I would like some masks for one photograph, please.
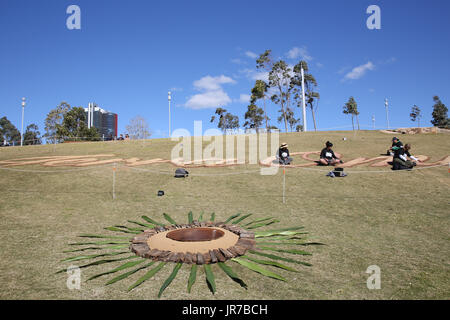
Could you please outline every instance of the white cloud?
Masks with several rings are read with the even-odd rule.
[[[190,97],[185,106],[189,108],[197,110],[200,109],[214,108],[226,105],[232,101],[229,96],[221,89],[218,90],[210,91],[194,95]]]
[[[222,75],[214,77],[208,75],[198,80],[195,80],[193,84],[196,90],[202,91],[203,92],[194,95],[189,98],[185,105],[185,107],[196,110],[200,109],[213,108],[226,105],[232,101],[226,92],[222,89],[221,85],[231,83],[235,83],[236,81],[229,77]]]
[[[251,95],[247,94],[240,94],[240,96],[238,100],[237,101],[241,103],[244,103],[245,104],[250,102]]]
[[[294,47],[286,53],[287,58],[291,59],[295,59],[300,58],[303,60],[308,61],[313,60],[313,58],[308,52],[307,48],[303,46],[304,47]]]
[[[183,91],[183,88],[177,87],[173,87],[169,89],[169,91],[174,92],[179,92]]]
[[[346,74],[342,80],[342,81],[349,80],[355,80],[361,78],[367,71],[376,69],[375,68],[375,66],[370,60],[369,62],[363,65],[358,66],[354,68],[349,72]]]
[[[255,59],[259,56],[257,54],[251,51],[247,51],[246,50],[245,55],[249,57],[250,58]]]
[[[222,84],[231,83],[236,83],[234,82],[236,81],[229,77],[223,75],[216,77],[212,77],[208,75],[204,77],[199,80],[194,81],[194,87],[199,90],[216,90],[220,89]]]
[[[316,65],[318,68],[322,68],[324,65],[321,63],[317,62]]]
[[[236,58],[235,59],[231,59],[230,61],[235,64],[246,64],[246,62],[241,60],[242,59]]]
[[[268,82],[268,77],[269,73],[267,72],[250,69],[246,68],[246,69],[239,70],[239,72],[244,74],[247,78],[254,81],[258,80],[262,80]]]

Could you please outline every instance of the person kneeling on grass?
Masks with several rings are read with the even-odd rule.
[[[321,151],[320,155],[320,159],[319,161],[321,165],[334,165],[338,163],[342,163],[344,162],[337,157],[336,156],[331,148],[333,145],[331,142],[327,141],[326,143],[326,147]]]
[[[282,143],[278,151],[277,155],[278,161],[279,159],[279,164],[284,165],[289,165],[292,161],[293,160],[290,156],[288,148],[288,146],[286,143]]]
[[[387,150],[387,155],[393,156],[394,155],[396,150],[401,149],[403,148],[403,144],[397,137],[393,137],[392,140],[392,145],[388,151]]]
[[[415,165],[416,167],[416,161],[421,161],[409,153],[410,148],[411,150],[411,145],[409,144],[405,144],[403,148],[399,148],[395,151],[393,159],[393,170],[395,170],[412,169]],[[408,157],[413,160],[413,161],[408,160]]]

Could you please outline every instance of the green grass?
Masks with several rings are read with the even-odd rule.
[[[93,241],[76,237],[81,234],[118,234],[103,229],[111,226],[124,225],[128,220],[145,222],[139,217],[144,215],[164,224],[163,212],[179,223],[186,223],[187,212],[192,211],[195,220],[203,213],[205,221],[215,212],[215,221],[222,221],[238,212],[243,216],[253,214],[239,224],[244,225],[251,221],[272,217],[281,222],[255,230],[265,230],[304,226],[308,242],[321,242],[324,246],[303,247],[313,256],[301,256],[284,252],[272,252],[287,258],[300,258],[313,267],[279,261],[299,272],[293,273],[271,265],[262,267],[281,276],[288,282],[268,278],[234,263],[233,270],[249,287],[245,290],[225,275],[218,265],[212,265],[217,291],[212,295],[205,280],[204,268],[198,268],[197,280],[188,295],[186,288],[191,268],[183,265],[170,285],[164,290],[163,299],[447,299],[450,295],[449,195],[450,177],[447,167],[442,167],[406,172],[392,172],[387,168],[369,168],[365,166],[346,169],[347,178],[325,178],[325,172],[300,169],[286,169],[286,204],[282,203],[282,170],[272,177],[256,174],[233,174],[242,171],[259,169],[255,164],[224,168],[206,168],[188,169],[192,175],[186,179],[173,179],[174,167],[166,164],[141,167],[153,171],[146,172],[120,167],[116,172],[116,200],[112,199],[112,167],[60,173],[37,173],[0,170],[0,269],[1,299],[152,299],[172,272],[173,264],[157,273],[149,280],[127,293],[127,288],[150,270],[143,269],[130,276],[128,282],[122,280],[105,288],[103,277],[85,282],[90,277],[123,265],[127,260],[83,269],[81,290],[70,290],[66,288],[67,273],[54,273],[72,264],[84,265],[92,260],[64,262],[69,243]],[[161,139],[142,141],[70,144],[0,148],[0,160],[40,156],[112,153],[119,158],[170,159],[171,148],[177,143]],[[281,134],[280,141],[289,143],[291,152],[320,150],[326,140],[334,142],[334,150],[344,154],[344,161],[361,156],[369,158],[377,156],[388,148],[391,136],[377,132],[362,131],[355,134],[351,132],[303,133]],[[447,134],[400,136],[403,143],[412,143],[412,154],[431,156],[430,162],[450,155],[450,140]],[[366,268],[374,264],[381,268],[381,290],[368,290]],[[30,170],[64,170],[77,168],[46,168],[36,165],[15,168]],[[387,173],[372,174],[356,173],[362,170],[383,170]],[[165,196],[157,197],[157,190],[164,190]],[[135,233],[120,233],[125,237],[132,237]],[[281,249],[293,248],[288,246],[276,246]],[[296,163],[304,160],[294,156]],[[266,259],[255,255],[255,259]],[[165,174],[155,174],[159,170]]]

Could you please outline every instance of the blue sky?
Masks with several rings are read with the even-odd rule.
[[[361,125],[372,126],[371,117],[375,116],[377,128],[386,126],[384,98],[390,99],[390,127],[413,126],[408,114],[415,103],[423,109],[422,125],[430,125],[434,94],[438,95],[445,104],[450,105],[450,34],[450,1],[381,1],[377,0],[315,1],[233,1],[212,1],[70,0],[0,0],[0,116],[6,115],[19,129],[21,118],[21,97],[26,96],[25,124],[36,123],[43,134],[45,115],[62,101],[67,101],[70,105],[87,107],[90,101],[119,114],[119,133],[125,132],[125,127],[134,116],[141,115],[147,120],[155,138],[167,136],[168,126],[167,90],[172,90],[172,129],[185,128],[193,132],[193,120],[202,120],[204,130],[214,126],[208,122],[216,107],[220,106],[239,116],[242,124],[248,103],[245,99],[258,76],[254,56],[270,48],[275,58],[282,58],[292,65],[302,58],[308,61],[311,73],[317,78],[321,97],[317,112],[318,129],[351,126],[351,119],[342,113],[342,107],[350,96],[354,96],[358,104]],[[366,27],[367,7],[376,3],[381,9],[381,30],[370,30]],[[66,26],[67,6],[77,4],[81,10],[81,30],[69,30]],[[278,106],[269,105],[269,114],[272,124],[284,127],[276,122]],[[311,116],[308,112],[308,128],[313,129]],[[296,108],[297,116],[301,116],[301,110]]]

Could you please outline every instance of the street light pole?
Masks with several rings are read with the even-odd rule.
[[[21,146],[23,146],[23,142],[24,138],[23,134],[24,118],[24,113],[25,103],[26,105],[25,100],[26,100],[24,96],[22,99],[22,118],[21,135]]]
[[[170,109],[171,101],[171,93],[169,90],[168,94],[168,98],[169,112],[169,139],[171,135],[171,113]]]
[[[386,113],[387,125],[387,129],[389,129],[389,124],[388,109],[388,100],[386,97],[385,101]]]

